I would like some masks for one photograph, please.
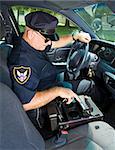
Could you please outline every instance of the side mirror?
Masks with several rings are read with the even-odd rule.
[[[101,30],[102,28],[102,22],[100,18],[96,18],[92,21],[91,25],[92,29],[96,32]]]

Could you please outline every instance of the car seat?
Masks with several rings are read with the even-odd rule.
[[[111,126],[106,123],[102,121],[96,121],[83,125],[80,126],[75,128],[68,131],[68,135],[67,133],[61,137],[57,143],[56,138],[48,139],[50,140],[46,141],[46,149],[48,150],[52,150],[56,149],[61,150],[115,150],[115,131]],[[66,138],[66,144],[62,146],[61,147],[61,142],[65,140],[63,139]]]
[[[0,83],[0,135],[1,139],[0,144],[0,150],[43,150],[45,149],[45,145],[43,140],[41,136],[37,130],[36,130],[31,122],[24,111],[20,102],[16,95],[13,92],[8,86],[2,83]]]
[[[3,43],[1,44],[0,45],[0,150],[44,150],[45,148],[45,144],[43,139],[39,133],[33,125],[27,116],[24,110],[23,109],[21,104],[19,100],[12,90],[11,87],[12,87],[11,82],[9,71],[7,65],[7,58],[12,49],[11,45],[5,44],[7,43]]]

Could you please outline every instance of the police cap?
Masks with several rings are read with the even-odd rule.
[[[27,26],[32,29],[37,31],[44,35],[51,35],[55,33],[55,29],[58,23],[58,19],[55,17],[45,12],[37,11],[35,12],[30,13],[25,16],[26,26]]]

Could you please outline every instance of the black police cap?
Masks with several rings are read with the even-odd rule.
[[[30,13],[25,16],[26,26],[27,26],[32,29],[37,31],[44,35],[51,35],[55,33],[55,29],[58,23],[58,19],[55,17],[45,12],[37,11],[35,12]]]

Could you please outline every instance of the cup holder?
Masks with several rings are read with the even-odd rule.
[[[73,110],[69,112],[68,111],[68,115],[72,118],[74,118],[72,119],[76,118],[74,119],[79,118],[79,113],[77,111]]]
[[[80,119],[82,115],[81,116],[82,112],[82,108],[78,101],[77,101],[73,103],[71,103],[68,105],[65,103],[64,102],[62,106],[63,114],[63,115],[67,116],[63,118],[66,118],[68,120],[74,120],[72,119],[76,120],[74,119]]]

